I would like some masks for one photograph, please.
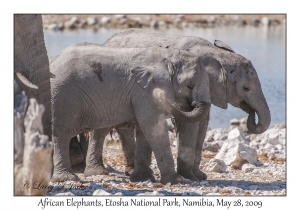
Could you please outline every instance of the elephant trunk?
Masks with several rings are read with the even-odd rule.
[[[261,101],[260,105],[258,109],[254,110],[250,108],[249,111],[249,115],[247,120],[247,124],[248,130],[252,133],[256,134],[260,134],[266,131],[268,128],[270,124],[271,119],[271,115],[267,104],[265,99],[264,97]],[[258,116],[258,122],[256,125],[255,116],[255,112]]]
[[[194,102],[193,101],[192,106],[194,109],[190,112],[185,112],[178,109],[174,106],[168,103],[167,104],[170,112],[173,116],[179,120],[187,122],[192,123],[199,121],[202,119],[206,119],[205,117],[209,114],[211,103],[205,102]]]

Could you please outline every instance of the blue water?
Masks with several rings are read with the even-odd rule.
[[[258,74],[261,83],[262,89],[269,106],[271,113],[271,124],[286,123],[286,38],[285,27],[281,26],[277,27],[250,27],[229,27],[186,29],[169,29],[159,31],[161,32],[176,35],[180,35],[199,36],[213,43],[215,39],[221,40],[226,43],[237,53],[242,55],[250,60],[254,66]],[[96,31],[92,30],[78,30],[70,31],[66,30],[61,32],[45,30],[44,33],[47,51],[49,57],[57,55],[60,51],[69,46],[79,42],[94,42],[102,44],[115,33],[122,29],[109,29],[101,28]],[[214,106],[211,107],[209,128],[228,128],[230,120],[234,118],[240,119],[247,116],[247,114],[229,104],[229,108],[225,110]]]

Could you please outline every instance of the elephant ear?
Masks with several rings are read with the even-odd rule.
[[[217,46],[217,47],[222,49],[225,50],[235,53],[233,50],[233,49],[223,42],[219,40],[215,40],[214,45]]]
[[[207,56],[205,56],[201,59],[205,67],[209,77],[210,93],[211,100],[214,105],[221,108],[226,109],[227,109],[228,106],[227,101],[227,83],[226,85],[227,76],[225,68],[221,64],[220,60],[215,57]]]
[[[175,72],[174,67],[171,61],[170,60],[166,60],[163,62],[157,62],[156,64],[152,65],[140,65],[135,67],[131,69],[131,74],[138,84],[144,88],[149,93],[154,97],[159,100],[167,100],[170,104],[174,104],[175,100],[174,99],[174,93],[172,85],[172,80],[173,82]]]

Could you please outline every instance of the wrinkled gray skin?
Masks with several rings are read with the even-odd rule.
[[[28,98],[36,98],[39,104],[43,104],[45,108],[45,112],[42,118],[42,121],[44,130],[44,134],[48,136],[50,140],[52,136],[51,121],[51,104],[50,99],[51,95],[50,90],[50,76],[49,63],[46,49],[44,41],[44,37],[42,25],[42,19],[41,15],[14,15],[14,65],[15,79],[17,82],[25,92]],[[21,73],[29,82],[38,87],[38,89],[32,88],[25,85],[19,79],[16,75],[16,73]]]
[[[142,160],[149,155],[142,151],[146,150],[154,153],[161,173],[161,182],[175,184],[183,181],[182,177],[175,172],[174,165],[169,143],[166,119],[172,115],[184,121],[195,122],[205,119],[209,112],[210,108],[209,79],[198,57],[190,53],[183,51],[166,49],[157,47],[144,49],[114,48],[108,48],[92,43],[80,43],[65,49],[51,62],[50,67],[52,73],[57,77],[51,80],[52,123],[54,150],[54,169],[52,181],[78,180],[72,169],[69,157],[69,147],[70,139],[84,131],[89,133],[89,145],[87,155],[85,174],[87,176],[91,174],[96,175],[102,172],[98,149],[102,147],[100,138],[105,138],[96,130],[100,129],[108,131],[117,125],[135,119],[137,120],[137,135],[135,160]],[[143,164],[136,165],[130,179],[135,182],[145,178],[154,180],[154,176],[148,171],[148,162],[145,168]],[[180,111],[185,107],[189,107],[189,112]]]
[[[271,118],[269,109],[261,88],[260,82],[255,69],[249,60],[240,55],[235,53],[228,45],[220,41],[215,41],[215,45],[200,37],[176,36],[161,34],[150,32],[140,29],[126,29],[112,36],[104,45],[111,47],[145,47],[158,46],[173,49],[182,49],[193,53],[201,58],[209,77],[211,100],[212,104],[221,108],[226,109],[228,103],[249,113],[247,124],[249,131],[256,134],[262,133],[268,128]],[[201,159],[201,152],[208,124],[208,117],[197,123],[190,123],[179,121],[176,123],[179,139],[177,165],[177,173],[188,179],[195,180],[202,180],[208,177],[198,169]],[[125,129],[116,128],[122,142],[126,157],[129,157],[126,153],[129,149],[124,148],[134,144],[134,136],[127,135]],[[127,174],[132,171],[133,159],[127,160],[127,165],[125,171]],[[258,123],[255,123],[255,112],[259,117]],[[128,133],[132,132],[129,128]],[[126,126],[126,123],[122,126]]]

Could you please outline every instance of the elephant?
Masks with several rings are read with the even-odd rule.
[[[15,79],[17,83],[25,92],[28,98],[36,98],[39,104],[43,104],[45,108],[45,112],[42,118],[42,121],[44,130],[44,134],[48,136],[50,140],[52,136],[51,119],[51,104],[50,97],[51,99],[50,86],[50,77],[54,77],[54,75],[50,73],[49,64],[46,48],[45,46],[41,15],[24,15],[18,14],[14,16],[14,67]]]
[[[136,119],[137,140],[136,145],[135,160],[143,160],[144,156],[148,157],[148,153],[153,151],[161,174],[161,184],[169,183],[174,184],[184,182],[183,178],[175,172],[168,136],[166,118],[172,116],[191,123],[206,119],[210,109],[209,78],[198,56],[182,50],[168,49],[156,47],[150,48],[112,48],[104,47],[98,44],[85,42],[74,45],[63,50],[50,64],[51,72],[57,76],[51,80],[52,125],[53,131],[52,138],[54,145],[54,170],[51,181],[79,180],[77,176],[72,170],[69,158],[69,142],[71,138],[83,132],[89,132],[89,142],[86,165],[85,174],[98,174],[99,164],[98,155],[94,148],[99,148],[99,143],[96,131],[100,129],[109,129],[125,122]],[[148,168],[141,165],[135,166],[134,171],[130,176],[131,180],[138,181],[147,177],[153,181],[153,177]]]
[[[223,109],[227,109],[228,103],[248,113],[247,126],[249,131],[256,134],[262,133],[270,126],[271,117],[268,105],[263,94],[257,73],[250,60],[234,52],[233,49],[223,42],[218,40],[212,44],[203,38],[191,36],[178,36],[162,34],[148,31],[141,29],[126,29],[117,33],[104,43],[104,46],[121,48],[126,47],[150,47],[157,46],[172,49],[178,49],[187,51],[199,56],[209,77],[209,86],[211,101],[212,104]],[[201,154],[208,123],[208,115],[206,120],[195,123],[191,123],[175,120],[175,126],[179,137],[177,164],[177,173],[182,176],[191,180],[196,181],[207,179],[207,175],[199,169],[201,158]],[[120,137],[127,161],[127,165],[125,169],[126,174],[130,173],[136,165],[133,159],[127,159],[135,155],[128,155],[126,152],[133,148],[124,148],[130,146],[134,145],[135,137],[131,134],[133,129],[123,129],[129,126],[124,123],[121,130],[120,127],[115,127]],[[255,112],[258,116],[258,123],[255,122]],[[103,165],[103,174],[107,173]],[[98,149],[99,153],[103,150]],[[104,142],[103,138],[100,142]]]

